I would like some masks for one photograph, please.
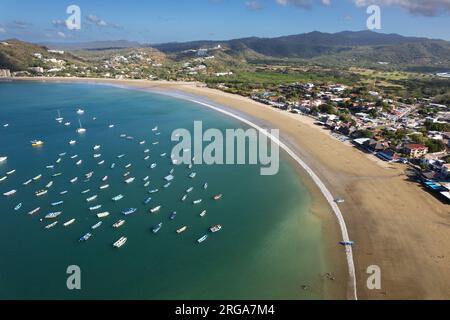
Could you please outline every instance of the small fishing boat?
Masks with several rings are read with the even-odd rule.
[[[108,184],[106,184],[99,187],[100,190],[104,190],[110,187],[110,185]]]
[[[86,234],[79,239],[80,242],[84,242],[89,240],[90,239],[92,235],[91,233],[88,233]]]
[[[129,165],[128,163],[125,167],[125,169],[127,169],[131,167],[132,166],[131,162]]]
[[[85,175],[86,179],[89,179],[93,176],[94,172],[90,172]]]
[[[61,191],[60,194],[60,195],[64,195],[68,193],[68,191],[66,190],[65,191]]]
[[[127,136],[126,139],[129,140],[134,140],[134,137],[130,136]]]
[[[147,142],[144,140],[139,142],[140,145],[143,145]]]
[[[112,200],[116,202],[119,201],[125,197],[121,194],[119,195],[118,195],[112,198]]]
[[[195,188],[191,187],[185,191],[187,192],[185,193],[189,193],[193,191],[194,189]]]
[[[113,128],[116,127],[112,124],[111,124],[107,127],[109,128]]]
[[[197,199],[199,200],[195,200],[194,199],[193,204],[200,204],[202,201],[202,199]]]
[[[166,157],[167,153],[161,153],[160,156],[162,157]]]
[[[19,211],[22,207],[22,203],[17,204],[14,208],[14,211]]]
[[[34,209],[29,212],[28,211],[28,215],[34,215],[39,212],[41,208],[39,207],[35,209]]]
[[[150,210],[151,213],[154,213],[160,211],[160,210],[162,206],[158,206],[156,207],[155,207],[151,209]]]
[[[31,140],[32,147],[36,148],[39,147],[43,146],[44,144],[44,142],[40,140],[33,140],[32,142]]]
[[[96,158],[100,158],[101,156],[101,154],[94,154],[93,157]]]
[[[149,180],[149,176],[147,176],[142,179],[144,182],[145,182]]]
[[[78,115],[82,115],[86,112],[82,109],[80,108],[79,109],[78,108],[76,112]]]
[[[74,140],[70,140],[69,143],[71,145],[75,145],[76,143],[76,141]]]
[[[57,164],[61,162],[63,160],[60,158],[59,157],[56,161]]]
[[[70,180],[71,183],[76,183],[78,181],[78,177],[76,177]]]
[[[150,181],[147,181],[144,185],[144,187],[148,187],[150,185]]]
[[[145,161],[149,160],[150,156],[147,156],[145,157],[144,158]]]
[[[105,162],[105,160],[101,160],[103,161],[98,162],[98,165],[103,165]]]
[[[150,151],[150,149],[146,149],[142,152],[147,153],[151,152]]]
[[[78,155],[76,154],[70,157],[72,159],[78,158]]]
[[[76,164],[77,166],[81,165],[83,161],[81,160],[77,161]]]
[[[188,195],[186,194],[182,196],[184,197],[181,198],[181,201],[185,201],[187,199]]]
[[[120,134],[121,139],[122,138],[126,138],[127,135],[125,134]]]
[[[152,163],[154,164],[151,164],[150,168],[153,169],[158,165],[156,163]]]
[[[102,147],[99,145],[95,145],[93,148],[94,151],[98,150]]]
[[[124,157],[125,155],[126,154],[122,154],[116,157],[119,158],[119,159]]]
[[[7,179],[7,176],[3,176],[5,177],[0,178],[0,182],[1,182]]]
[[[32,179],[35,181],[36,181],[42,178],[42,174],[40,174],[36,176]]]
[[[136,178],[132,177],[125,180],[126,185],[127,184],[130,184],[136,180],[134,179]]]
[[[81,194],[86,194],[90,192],[90,189],[89,189],[82,191]]]
[[[45,219],[54,219],[61,215],[63,213],[61,212],[50,212],[52,213],[48,213],[45,217]]]
[[[31,179],[27,180],[27,181],[22,184],[25,185],[25,186],[31,183],[32,181],[32,179]]]
[[[222,228],[223,227],[219,224],[218,224],[211,226],[209,229],[210,232],[215,233],[221,230]]]
[[[206,215],[207,211],[208,210],[204,210],[200,213],[200,217],[204,217]]]
[[[53,177],[57,177],[62,175],[62,173],[56,173],[51,176]]]
[[[48,190],[43,189],[45,190],[40,190],[35,192],[35,195],[38,197],[42,196],[48,193]]]
[[[1,157],[0,158],[0,163],[5,161],[9,158],[7,157],[5,157],[3,156]]]
[[[108,176],[104,176],[102,179],[103,182],[106,182],[108,180]]]
[[[81,120],[79,120],[79,128],[77,129],[77,133],[82,134],[86,132],[86,129],[82,127]]]
[[[64,157],[67,153],[65,151],[64,153],[60,153],[59,155],[60,157]]]
[[[125,237],[121,237],[120,239],[113,243],[113,246],[117,248],[121,248],[127,241],[127,238]]]
[[[89,208],[90,211],[94,211],[98,210],[102,208],[102,205],[97,205]]]
[[[53,165],[49,165],[45,167],[48,169],[53,169],[56,167]]]
[[[186,231],[187,230],[187,226],[184,226],[176,230],[177,233],[180,234]]]
[[[157,126],[153,128],[152,129],[153,133],[154,132],[158,131],[158,126]]]
[[[72,219],[68,221],[63,224],[64,227],[67,227],[73,224],[76,220],[77,219]]]
[[[169,182],[162,187],[167,188],[171,185],[171,182]]]
[[[116,165],[115,163],[112,163],[110,167],[112,169],[114,169]]]
[[[71,124],[71,122],[65,122],[64,125],[66,126],[70,126]]]
[[[160,190],[158,189],[154,189],[149,191],[150,194],[156,193]]]
[[[146,198],[146,200],[144,202],[144,204],[149,204],[151,202],[152,198],[150,197]]]
[[[176,218],[177,214],[178,213],[174,211],[174,213],[173,211],[169,218],[170,220],[174,220]]]
[[[174,173],[175,169],[173,168],[172,168],[169,173],[170,174],[172,175]]]
[[[17,171],[15,169],[7,172],[6,171],[6,175],[11,175],[15,173]]]
[[[152,228],[152,232],[155,234],[159,232],[161,229],[163,224],[162,222]]]
[[[55,207],[56,206],[62,205],[64,202],[65,201],[59,201],[51,203],[51,206]]]
[[[122,214],[128,216],[126,215],[130,215],[136,212],[137,210],[137,208],[130,208],[128,209],[127,209],[123,211],[122,210]]]
[[[9,128],[9,124],[4,124],[3,127],[7,128],[8,126]]]
[[[97,216],[99,218],[104,218],[109,216],[111,214],[108,212],[101,212],[103,213],[98,213]]]
[[[62,123],[64,119],[65,118],[61,117],[60,110],[57,110],[58,116],[57,118],[54,119],[59,123]]]
[[[126,177],[130,175],[132,173],[128,171],[129,172],[125,172],[123,175],[123,177]]]
[[[117,222],[113,224],[113,228],[117,228],[116,229],[121,227],[121,226],[125,224],[125,220],[121,220],[117,221]]]
[[[98,197],[98,195],[93,195],[95,196],[92,196],[86,199],[87,202],[91,202],[96,200]]]
[[[104,222],[100,221],[98,222],[90,228],[92,229],[93,230],[94,230],[100,227],[103,223]]]
[[[208,183],[205,183],[203,186],[204,189],[206,190],[208,187]]]
[[[199,243],[201,243],[205,241],[208,237],[208,235],[205,235],[203,236],[196,241]]]
[[[216,195],[212,198],[217,201],[221,199],[222,199],[223,195],[224,194],[218,194],[220,195]]]
[[[58,221],[56,221],[52,223],[46,226],[45,225],[45,229],[50,229],[55,227],[58,223]]]
[[[16,190],[10,190],[10,191],[3,193],[3,195],[8,197],[9,196],[15,195],[14,194],[18,191]]]
[[[193,178],[192,179],[196,177],[196,173],[195,172],[191,172],[193,173],[189,174],[189,178]]]
[[[170,174],[171,175],[169,175],[165,177],[164,176],[164,180],[166,180],[168,182],[172,181],[173,179],[174,181],[174,176]]]

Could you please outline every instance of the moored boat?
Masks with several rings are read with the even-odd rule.
[[[100,221],[98,222],[91,227],[92,230],[94,230],[100,227],[103,223],[104,222]]]
[[[117,202],[118,201],[119,201],[125,197],[121,194],[118,195],[112,198],[112,200]]]
[[[51,206],[55,207],[56,206],[62,205],[64,202],[65,201],[59,201],[51,203]]]
[[[221,194],[217,195],[212,198],[217,201],[218,200],[222,199],[223,195]]]
[[[102,208],[102,205],[97,205],[89,208],[90,211],[94,211],[98,210]]]
[[[3,195],[8,197],[13,195],[18,191],[16,190],[10,190],[10,191],[3,193]]]
[[[25,185],[25,186],[31,183],[32,181],[32,179],[31,179],[27,180],[27,181],[22,184]]]
[[[160,211],[160,210],[162,206],[158,206],[156,207],[155,207],[151,209],[150,210],[151,213],[154,213]]]
[[[200,204],[202,201],[202,199],[197,199],[199,200],[195,200],[194,199],[193,204]]]
[[[95,196],[92,196],[86,199],[87,202],[91,202],[96,200],[98,197],[98,195],[93,195]]]
[[[151,202],[152,198],[151,197],[147,197],[144,202],[144,204],[149,204]]]
[[[101,186],[98,188],[102,190],[109,188],[110,185],[108,184],[106,184]]]
[[[223,227],[219,224],[218,224],[211,226],[209,229],[210,232],[215,233],[221,230],[222,228]]]
[[[7,160],[9,158],[4,156],[3,156],[1,157],[0,158],[0,162],[3,162]]]
[[[134,179],[136,178],[132,177],[125,180],[126,185],[127,184],[130,184],[136,180]]]
[[[187,230],[187,226],[184,226],[176,230],[177,233],[180,234],[186,231]]]
[[[71,178],[70,183],[76,183],[78,181],[78,177],[76,177],[72,179]]]
[[[42,146],[44,143],[43,141],[39,140],[34,140],[32,141],[31,142],[33,148],[34,146],[34,148]]]
[[[192,179],[196,177],[196,173],[195,172],[191,172],[193,173],[189,174],[189,178],[193,178]]]
[[[121,227],[123,224],[124,226],[125,220],[121,220],[117,221],[117,222],[113,224],[113,228],[117,228],[116,229]]]
[[[32,179],[35,181],[36,181],[42,178],[42,174],[40,174],[36,176]]]
[[[45,229],[50,229],[54,227],[58,224],[58,221],[56,221],[50,224],[45,226]]]
[[[189,193],[193,191],[194,189],[195,188],[191,187],[185,191],[187,192],[185,193]]]
[[[152,228],[152,232],[155,234],[159,232],[161,229],[163,224],[162,222]]]
[[[17,171],[15,169],[7,172],[6,173],[7,177],[8,176],[13,174]]]
[[[90,239],[92,235],[91,233],[88,233],[84,235],[79,239],[80,242],[84,242],[89,240]]]
[[[35,195],[38,197],[42,196],[48,193],[48,190],[44,190],[46,189],[42,190],[36,191]]]
[[[185,201],[187,199],[188,195],[186,194],[182,196],[184,197],[181,198],[181,201]]]
[[[45,217],[45,219],[54,219],[61,215],[63,213],[61,212],[50,212],[52,213],[48,213]]]
[[[205,241],[208,237],[208,235],[205,235],[203,236],[196,241],[199,243],[201,243]]]
[[[160,190],[158,189],[154,189],[149,191],[150,194],[156,193]]]
[[[109,216],[111,214],[108,212],[101,212],[103,213],[98,213],[97,216],[99,218],[104,218]]]
[[[53,186],[53,181],[50,181],[46,186],[47,189]]]
[[[16,211],[17,211],[21,209],[22,207],[22,203],[20,203],[18,204],[14,207],[15,212]]]
[[[72,219],[68,221],[63,224],[64,227],[67,227],[73,224],[76,220],[77,219]]]
[[[32,210],[29,212],[28,211],[28,215],[34,215],[39,212],[41,208],[39,207],[37,208],[36,208]]]
[[[174,213],[173,211],[169,218],[170,220],[174,220],[176,218],[177,214],[178,213],[174,211]]]
[[[200,213],[200,217],[204,217],[206,215],[207,211],[208,210],[204,210]]]
[[[4,177],[0,178],[0,182],[5,181],[7,178],[7,176],[2,176]]]
[[[120,239],[113,243],[113,246],[117,248],[121,248],[127,241],[127,238],[123,236],[123,237],[120,238]]]
[[[165,177],[164,176],[164,180],[166,180],[168,182],[172,182],[170,181],[174,180],[174,176],[171,174],[169,175]]]
[[[129,208],[127,209],[123,211],[122,210],[122,214],[128,216],[126,215],[130,215],[136,212],[137,210],[137,208]]]

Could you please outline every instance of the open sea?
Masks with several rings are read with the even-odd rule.
[[[186,165],[174,166],[169,159],[175,143],[171,141],[172,131],[178,128],[193,130],[193,121],[202,120],[204,129],[247,128],[242,123],[194,103],[152,93],[100,85],[80,84],[57,84],[0,82],[0,157],[7,156],[7,161],[0,163],[0,178],[7,176],[0,184],[0,299],[321,299],[325,297],[322,274],[327,272],[320,221],[310,213],[311,196],[283,154],[279,174],[272,176],[261,176],[259,165],[196,165],[190,170]],[[79,266],[81,271],[81,290],[68,290],[66,269],[72,265]],[[48,212],[63,211],[56,220],[40,221]],[[175,179],[167,189],[164,178],[173,167]],[[123,235],[129,239],[119,250],[111,245]],[[46,195],[37,198],[35,192],[45,188],[50,181],[54,181]],[[30,140],[40,139],[46,143],[41,148],[32,148]],[[124,184],[124,175],[127,171],[136,179],[132,184]],[[120,212],[131,207],[139,209],[135,214],[126,217]],[[221,223],[222,231],[215,233],[208,232],[208,227]],[[127,220],[121,228],[116,229],[111,226],[120,219]],[[76,133],[79,119],[86,130],[85,134]],[[87,242],[79,242],[80,237],[89,232],[93,235]],[[181,197],[189,187],[195,187],[183,203]],[[110,211],[109,217],[98,219],[95,213]],[[41,174],[42,178],[25,186],[24,182]],[[156,235],[152,231],[152,227],[162,222],[162,228]],[[125,195],[123,200],[114,203],[111,198],[119,194]],[[18,191],[8,198],[2,194],[14,188]],[[41,211],[32,217],[27,213],[39,206]],[[177,235],[176,230],[184,225],[188,227],[186,232]],[[149,209],[162,205],[160,212],[150,214]],[[197,239],[208,233],[208,239],[199,245]],[[89,206],[102,205],[101,209],[91,213]],[[63,223],[74,218],[76,222],[66,228]],[[57,226],[47,230],[46,225],[57,220]],[[85,199],[98,194],[97,200],[88,203]],[[220,201],[211,200],[216,194],[224,194]],[[100,220],[104,223],[95,230],[90,228]],[[143,179],[149,175],[150,186],[145,187]],[[57,123],[58,111],[64,119],[63,124]],[[75,113],[79,107],[86,111],[82,116]],[[200,205],[193,205],[194,199],[204,199]],[[62,205],[51,207],[52,202],[65,201]],[[168,219],[174,210],[178,213],[174,220]],[[109,189],[99,190],[102,184],[110,184]],[[193,180],[187,176],[192,172],[198,173]],[[132,136],[133,140],[121,138],[121,134]],[[88,181],[84,175],[92,171],[93,175]],[[143,202],[149,195],[152,199],[148,205]],[[204,210],[208,210],[205,218],[198,215]],[[148,194],[150,189],[159,189],[158,193]],[[78,141],[75,145],[68,145],[71,139]],[[108,182],[101,182],[104,175],[109,177]],[[150,159],[144,161],[146,148]],[[153,163],[158,163],[154,170],[148,167]],[[96,151],[92,150],[95,144],[102,147]],[[310,286],[312,290],[303,290],[304,285]],[[23,207],[14,210],[20,202]],[[70,183],[76,176],[79,181]],[[157,125],[159,131],[151,131]],[[210,186],[203,190],[205,182]],[[81,159],[83,164],[75,165]]]

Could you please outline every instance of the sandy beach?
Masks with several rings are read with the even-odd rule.
[[[337,140],[321,127],[316,126],[310,118],[285,112],[257,103],[246,98],[203,87],[194,83],[185,83],[131,80],[86,79],[61,78],[24,78],[24,80],[88,82],[94,82],[176,92],[178,91],[194,95],[234,110],[260,126],[280,129],[283,142],[313,170],[334,196],[344,197],[346,201],[340,207],[347,226],[350,239],[354,241],[353,258],[356,270],[357,295],[359,299],[450,299],[450,294],[450,208],[425,191],[414,181],[408,178],[405,166],[382,163],[373,159],[368,155],[352,147]],[[348,279],[348,272],[344,248],[337,243],[342,239],[338,222],[331,209],[323,200],[323,195],[307,173],[299,167],[299,177],[310,189],[314,199],[312,210],[321,220],[323,225],[327,250],[336,267],[334,273],[336,279],[330,286],[333,291],[346,286]],[[366,269],[374,264],[381,268],[381,290],[369,290],[366,285],[367,276]],[[346,297],[352,297],[350,287]],[[339,299],[346,296],[336,294]]]

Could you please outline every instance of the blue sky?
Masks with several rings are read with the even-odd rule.
[[[382,28],[380,32],[445,39],[450,41],[450,0],[248,0],[129,0],[125,1],[75,0],[66,1],[62,0],[0,0],[0,39],[17,38],[28,41],[41,42],[70,42],[125,39],[148,43],[209,39],[220,40],[252,36],[267,37],[302,33],[311,31],[336,32],[347,30],[366,30],[367,6],[373,3],[380,5],[381,9]],[[67,17],[66,8],[73,3],[81,8],[82,22],[80,31],[69,31],[62,23]]]

